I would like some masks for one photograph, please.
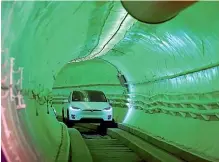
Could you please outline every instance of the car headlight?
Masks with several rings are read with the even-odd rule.
[[[111,107],[106,107],[108,108],[104,108],[104,110],[111,110]]]
[[[76,107],[70,106],[71,109],[76,110],[80,110],[80,108]]]

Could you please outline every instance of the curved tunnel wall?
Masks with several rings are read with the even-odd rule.
[[[158,25],[151,25],[135,22],[126,32],[125,36],[107,54],[101,57],[113,64],[126,75],[132,93],[127,95],[113,96],[122,103],[129,101],[130,105],[124,122],[137,127],[155,135],[182,146],[209,157],[218,158],[218,118],[218,93],[219,37],[219,23],[217,18],[219,6],[218,2],[198,2],[181,13],[171,21]],[[70,60],[87,55],[96,47],[105,33],[112,28],[112,24],[115,22],[121,8],[121,4],[117,2],[2,2],[2,49],[8,49],[8,54],[16,59],[16,68],[20,66],[24,67],[24,79],[23,86],[25,90],[33,90],[41,96],[47,96],[52,87],[58,71]],[[28,129],[27,131],[34,145],[38,144],[37,151],[41,150],[43,156],[50,160],[54,160],[60,145],[63,132],[59,123],[46,112],[46,105],[40,107],[35,100],[26,98],[27,109],[22,114],[19,120],[24,120],[24,124]],[[55,145],[48,154],[39,143],[50,142],[48,149]],[[36,116],[36,109],[38,105],[42,115]],[[6,60],[8,56],[2,54],[2,60]]]
[[[200,154],[205,154],[214,156],[218,153],[217,149],[218,123],[218,103],[217,95],[219,87],[218,72],[219,58],[218,52],[219,42],[218,31],[219,25],[216,17],[218,10],[216,4],[214,11],[212,4],[206,3],[198,3],[185,11],[169,22],[159,25],[150,25],[139,23],[135,23],[134,25],[120,42],[103,58],[110,60],[118,67],[122,64],[121,70],[123,68],[131,74],[129,78],[129,84],[132,85],[131,91],[133,95],[140,94],[134,98],[133,109],[130,110],[124,122],[130,124],[180,145],[198,152]],[[212,9],[206,14],[202,13],[204,6]],[[207,142],[199,142],[201,141],[209,141]]]
[[[64,66],[58,74],[54,83],[52,94],[53,94],[53,98],[63,97],[67,99],[70,93],[74,90],[98,90],[103,91],[108,99],[112,100],[114,95],[120,96],[126,94],[127,94],[127,89],[121,85],[117,77],[118,73],[118,69],[112,65],[105,61],[101,59],[94,59],[86,61],[75,63],[70,63]],[[127,112],[127,106],[123,107],[122,108],[118,101],[117,103],[114,103],[113,108],[114,108],[113,113],[114,119],[118,122],[122,122],[124,119]],[[62,116],[62,103],[61,105],[54,102],[54,106],[59,116]]]
[[[126,93],[125,89],[121,86],[119,81],[117,77],[118,71],[115,67],[108,63],[100,59],[95,59],[91,60],[77,63],[72,63],[68,64],[64,67],[62,69],[58,74],[54,83],[53,89],[54,93],[63,92],[63,89],[66,89],[68,91],[64,94],[68,96],[72,89],[83,89],[87,88],[90,89],[94,89],[97,87],[102,87],[101,91],[102,90],[106,89],[108,94],[112,93],[116,94],[118,93],[119,94]]]

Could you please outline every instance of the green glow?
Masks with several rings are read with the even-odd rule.
[[[25,2],[2,2],[2,49],[8,49],[9,56],[16,58],[16,67],[24,67],[24,90],[33,90],[42,96],[62,94],[68,95],[69,89],[56,90],[51,88],[59,87],[95,84],[103,85],[90,86],[89,89],[102,89],[115,104],[114,115],[118,122],[124,122],[151,133],[156,136],[161,136],[167,140],[209,157],[219,158],[219,147],[218,143],[219,131],[218,127],[219,101],[219,23],[218,19],[219,11],[219,2],[199,2],[185,10],[169,22],[157,25],[150,25],[131,20],[134,24],[130,27],[123,27],[118,34],[125,34],[122,39],[118,36],[117,43],[109,46],[110,50],[98,59],[78,63],[66,64],[70,61],[90,55],[95,48],[105,39],[110,38],[109,34],[113,29],[118,18],[120,10],[124,15],[124,10],[119,2]],[[54,161],[61,139],[62,126],[53,117],[46,113],[46,105],[40,106],[26,95],[27,110],[20,113],[20,117],[24,122],[36,148],[46,160]],[[126,91],[117,78],[117,69],[125,75],[129,84],[131,96],[124,96]],[[69,141],[67,134],[65,150],[59,155],[64,157]],[[126,103],[127,98],[131,99],[129,109]],[[36,116],[36,108],[39,108],[39,116]],[[161,113],[152,112],[160,108]],[[167,109],[172,111],[168,114],[164,114]],[[44,143],[45,147],[40,144]]]

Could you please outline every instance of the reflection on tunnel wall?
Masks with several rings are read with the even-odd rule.
[[[219,158],[218,146],[219,126],[218,118],[219,110],[218,99],[219,83],[219,39],[218,2],[199,2],[185,10],[169,22],[157,25],[144,24],[133,20],[133,24],[127,28],[123,27],[124,37],[116,44],[109,47],[109,52],[100,57],[114,65],[117,69],[98,60],[93,61],[77,63],[84,66],[76,66],[70,64],[62,68],[68,61],[84,56],[88,56],[104,38],[109,38],[108,34],[114,26],[120,13],[125,14],[120,2],[17,2],[2,2],[2,17],[2,48],[7,49],[10,56],[16,58],[17,63],[15,68],[24,66],[24,92],[27,111],[20,112],[20,119],[29,131],[30,138],[46,160],[54,160],[67,155],[59,151],[61,146],[67,150],[69,146],[68,136],[64,126],[56,122],[55,118],[47,114],[47,103],[40,104],[39,99],[32,97],[36,94],[41,98],[47,96],[51,97],[53,88],[53,94],[66,94],[71,86],[97,84],[92,87],[83,87],[100,89],[106,92],[113,101],[117,112],[115,114],[121,122],[125,119],[124,123],[131,125],[176,145],[195,152],[204,156]],[[121,71],[126,77],[129,85],[130,93],[126,93],[125,88],[121,87],[117,77],[117,70]],[[39,143],[46,143],[46,148],[41,147]],[[117,35],[122,34],[119,29]],[[60,86],[68,88],[56,88]],[[65,135],[67,140],[63,141]]]

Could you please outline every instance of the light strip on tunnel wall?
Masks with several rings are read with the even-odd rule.
[[[90,55],[89,55],[85,57],[73,60],[68,63],[70,63],[84,61],[92,59],[96,57],[102,56],[106,54],[109,51],[121,40],[122,40],[127,30],[133,25],[136,20],[134,19],[122,8],[121,11],[117,12],[120,14],[118,14],[114,24],[107,34],[104,35],[106,35],[101,41],[101,36],[104,36],[102,32],[101,34],[99,43],[97,46]]]
[[[128,108],[128,112],[127,112],[125,117],[123,121],[123,123],[127,123],[130,118],[131,118],[131,113],[132,115],[133,111],[135,108],[132,102],[133,98],[132,100],[133,96],[129,95],[129,98],[128,96],[127,100],[129,104],[127,104]],[[129,85],[129,90],[132,94],[133,93],[135,89],[134,88],[132,85]]]
[[[133,113],[134,108],[133,105],[128,104],[127,107],[128,105],[128,111],[123,121],[123,123],[127,123],[130,118],[132,113]]]

